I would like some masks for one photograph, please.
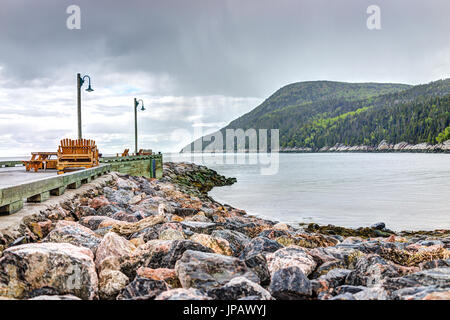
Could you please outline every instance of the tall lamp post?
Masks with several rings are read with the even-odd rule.
[[[145,111],[144,103],[142,99],[136,100],[138,99],[134,98],[134,107],[135,125],[135,153],[137,156],[138,152],[138,138],[137,119],[137,107],[138,109],[140,102],[142,106],[141,108],[141,111]]]
[[[78,139],[82,139],[82,129],[81,108],[81,88],[86,80],[84,79],[88,77],[88,87],[85,91],[90,92],[94,91],[91,87],[91,81],[90,76],[86,75],[82,77],[81,76],[79,72],[77,75],[77,105],[78,125]]]

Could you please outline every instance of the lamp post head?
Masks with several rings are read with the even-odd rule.
[[[139,105],[140,102],[142,106],[141,108],[141,111],[145,111],[144,102],[142,99],[137,100],[135,97],[135,108],[137,109]]]
[[[90,76],[86,75],[81,78],[80,76],[80,87],[84,84],[85,80],[85,78],[88,78],[88,88],[86,90],[87,92],[91,92],[94,91],[91,86],[91,80]]]

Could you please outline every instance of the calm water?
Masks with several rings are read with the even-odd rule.
[[[218,156],[204,155],[191,156],[175,154],[165,155],[165,161],[189,161],[207,165],[227,176],[237,177],[238,182],[232,186],[216,188],[209,193],[217,200],[245,210],[251,214],[289,223],[312,222],[353,227],[366,226],[379,221],[385,222],[388,228],[395,230],[409,230],[445,228],[450,230],[450,154],[375,153],[326,153],[322,154],[279,154],[279,172],[274,175],[261,175],[261,164],[223,164],[217,163]],[[236,155],[235,162],[245,160],[249,155]]]

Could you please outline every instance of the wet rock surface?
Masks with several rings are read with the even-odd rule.
[[[290,300],[305,299],[312,295],[312,289],[310,280],[307,278],[299,267],[293,266],[277,270],[272,277],[270,285],[269,290],[274,297],[278,299],[286,299]]]
[[[245,211],[218,203],[206,194],[212,187],[230,184],[234,182],[205,167],[184,163],[165,163],[164,168],[164,179],[157,180],[112,173],[103,183],[25,220],[12,231],[0,232],[0,299],[66,300],[70,299],[177,300],[203,300],[220,299],[243,300],[289,299],[378,300],[448,300],[450,289],[450,230],[394,232],[388,229],[389,223],[381,222],[355,229],[313,224],[290,225],[246,215]]]
[[[175,270],[183,288],[194,288],[206,290],[223,285],[235,277],[245,277],[252,281],[259,283],[260,279],[243,261],[236,258],[213,253],[207,253],[189,250],[183,254],[180,260],[178,260],[175,266]]]

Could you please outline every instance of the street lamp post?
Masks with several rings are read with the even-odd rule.
[[[81,76],[79,72],[77,75],[77,106],[78,126],[78,139],[82,139],[82,128],[81,107],[81,88],[85,82],[85,78],[88,78],[89,82],[88,83],[88,87],[85,91],[90,92],[94,91],[91,87],[91,81],[90,76],[86,75],[82,77]]]
[[[137,119],[137,108],[139,107],[139,103],[143,104],[142,105],[141,111],[145,111],[144,103],[142,99],[136,100],[138,99],[134,98],[134,107],[135,125],[135,153],[137,156],[138,152],[138,138]]]

